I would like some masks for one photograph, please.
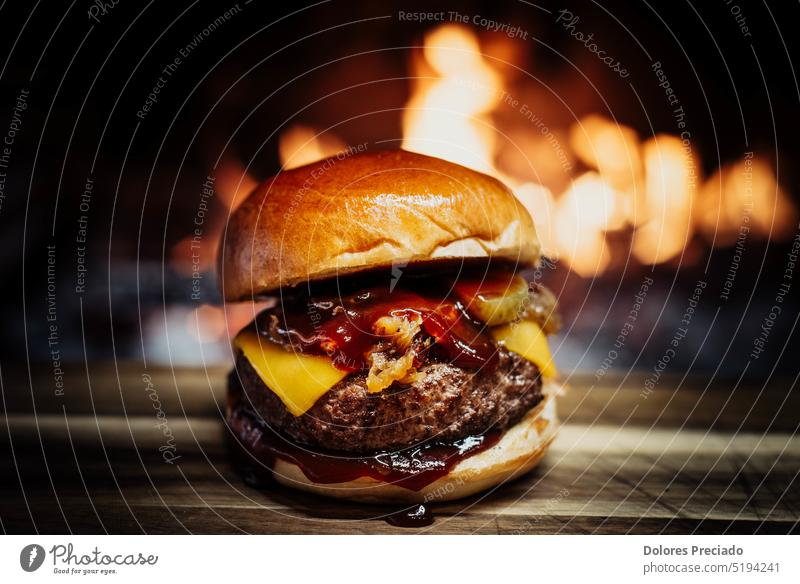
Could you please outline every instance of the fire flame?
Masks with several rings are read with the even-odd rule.
[[[455,25],[445,25],[436,29],[425,38],[424,61],[418,62],[417,88],[405,108],[403,120],[404,149],[442,158],[486,172],[495,171],[492,161],[495,145],[495,131],[488,115],[499,99],[500,77],[484,59],[476,38]]]
[[[645,167],[645,202],[644,207],[645,223],[634,232],[632,253],[644,264],[658,264],[678,256],[687,245],[693,232],[692,215],[697,188],[697,176],[699,165],[690,147],[674,136],[660,135],[647,141],[642,147]]]
[[[697,209],[696,222],[698,228],[710,242],[720,245],[732,245],[742,231],[768,235],[773,239],[780,240],[791,234],[797,222],[797,212],[786,194],[778,184],[770,167],[762,160],[756,160],[750,155],[717,171],[704,185]]]
[[[642,174],[642,167],[638,136],[634,130],[623,125],[613,123],[599,115],[589,115],[573,125],[570,132],[570,144],[577,157],[588,166],[597,170],[609,184],[621,189],[625,189],[635,184]]]
[[[573,177],[570,184],[556,196],[547,186],[532,182],[520,174],[505,174],[495,164],[501,154],[491,116],[500,107],[501,97],[507,95],[504,78],[482,54],[479,41],[471,30],[453,25],[442,25],[427,35],[421,57],[415,54],[412,63],[418,78],[403,119],[404,148],[463,164],[491,174],[507,183],[534,218],[545,254],[562,259],[575,273],[588,278],[602,273],[619,253],[623,262],[628,254],[624,246],[612,249],[607,239],[608,232],[627,229],[631,232],[631,256],[643,264],[652,265],[677,260],[688,262],[691,257],[683,255],[698,232],[718,246],[731,244],[745,220],[750,233],[762,238],[778,238],[791,234],[798,214],[765,161],[746,158],[726,167],[704,182],[699,159],[688,141],[664,133],[642,142],[635,130],[599,115],[590,115],[578,120],[569,130],[569,150],[564,157],[578,160],[589,169]],[[521,148],[534,143],[523,139],[518,141]],[[504,135],[515,135],[514,129]]]
[[[333,156],[346,149],[345,144],[331,132],[320,134],[310,127],[295,125],[281,135],[279,141],[279,154],[282,166],[284,170],[295,168],[326,158]]]

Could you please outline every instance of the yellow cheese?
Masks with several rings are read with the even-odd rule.
[[[515,352],[537,365],[543,377],[555,377],[557,372],[551,356],[546,336],[537,323],[529,320],[523,320],[515,323],[494,327],[490,330],[495,340],[503,345],[509,350]]]
[[[276,394],[294,416],[300,416],[313,406],[315,402],[349,373],[336,368],[328,357],[309,355],[288,351],[251,331],[243,331],[234,339],[234,345],[241,351],[270,390]]]

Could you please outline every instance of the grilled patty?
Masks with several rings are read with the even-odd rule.
[[[423,378],[407,386],[394,385],[378,393],[368,393],[364,373],[355,373],[347,376],[324,395],[304,414],[298,417],[293,416],[274,393],[267,388],[244,356],[239,354],[233,377],[238,375],[244,392],[242,405],[258,414],[271,428],[295,442],[317,448],[354,453],[363,453],[404,448],[429,439],[453,440],[495,429],[503,430],[513,425],[529,410],[542,400],[540,373],[536,365],[499,346],[499,359],[497,367],[490,371],[468,371],[444,362],[427,364],[421,369],[425,374]]]

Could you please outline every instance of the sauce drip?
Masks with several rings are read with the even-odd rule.
[[[415,491],[419,491],[447,474],[461,461],[491,447],[499,441],[502,432],[494,430],[478,436],[471,436],[451,442],[429,442],[398,451],[382,451],[366,455],[317,451],[295,444],[282,437],[258,420],[256,415],[239,405],[235,405],[228,420],[228,424],[237,440],[244,446],[250,457],[239,451],[245,475],[251,484],[256,484],[261,480],[268,480],[276,459],[280,458],[297,465],[308,479],[318,484],[328,484],[348,482],[363,477],[368,477]],[[254,466],[253,457],[261,464],[261,469]]]
[[[430,526],[434,521],[434,517],[430,510],[423,504],[419,504],[407,509],[388,515],[385,519],[387,523],[396,527],[401,527],[408,528]]]
[[[386,316],[420,320],[422,329],[434,342],[429,346],[421,347],[417,357],[425,359],[427,351],[441,351],[448,361],[465,369],[492,368],[496,366],[497,358],[496,346],[482,324],[472,319],[466,312],[460,299],[438,298],[433,290],[448,290],[448,287],[427,287],[415,290],[397,288],[391,294],[382,288],[370,288],[345,296],[322,298],[309,297],[298,303],[300,309],[267,309],[255,319],[255,329],[260,334],[274,334],[290,342],[294,349],[304,353],[330,356],[335,366],[348,372],[369,369],[366,355],[377,343],[388,339],[373,332],[376,321]]]

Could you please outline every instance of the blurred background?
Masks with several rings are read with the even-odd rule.
[[[258,182],[280,171],[352,148],[374,150],[400,147],[445,158],[497,176],[508,184],[533,214],[548,258],[537,276],[559,296],[565,327],[553,344],[562,373],[577,371],[601,378],[607,371],[680,372],[734,379],[796,374],[798,304],[794,268],[798,246],[798,83],[791,57],[797,54],[797,35],[783,34],[779,23],[797,22],[797,4],[748,2],[666,3],[525,2],[521,1],[276,3],[244,2],[65,3],[63,7],[2,6],[0,84],[0,174],[2,365],[116,359],[188,366],[228,362],[228,338],[252,318],[252,306],[222,306],[214,274],[216,252],[228,215]]]

